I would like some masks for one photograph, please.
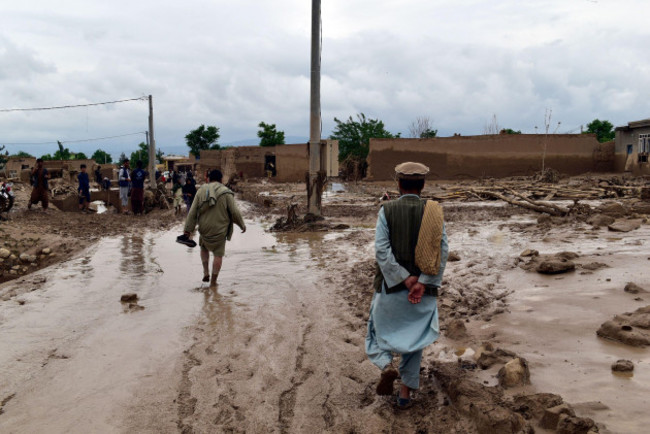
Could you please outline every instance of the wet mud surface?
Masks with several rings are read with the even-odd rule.
[[[10,295],[0,302],[0,432],[256,432],[298,433],[453,432],[583,432],[641,432],[650,421],[646,411],[650,394],[650,351],[597,336],[599,326],[618,315],[649,305],[647,294],[623,290],[629,282],[650,289],[648,274],[650,226],[645,222],[631,232],[614,232],[576,219],[540,220],[538,214],[494,202],[444,203],[450,246],[456,259],[449,262],[439,300],[442,338],[424,351],[421,386],[411,410],[398,411],[390,398],[379,397],[373,392],[380,373],[365,357],[364,341],[374,267],[374,223],[382,188],[360,185],[324,197],[324,205],[331,221],[350,225],[350,229],[313,233],[271,233],[267,230],[300,189],[291,185],[266,195],[273,205],[257,201],[244,207],[249,229],[228,243],[218,288],[202,285],[199,252],[173,242],[178,231],[152,230],[101,239],[79,255],[0,286],[0,295]],[[525,361],[530,381],[506,388],[499,383],[500,371],[515,358]],[[539,259],[564,256],[571,251],[574,271],[549,275],[536,272]],[[613,372],[611,366],[621,358],[634,364],[632,372]],[[120,302],[122,295],[137,293],[137,301]],[[538,255],[520,256],[525,250],[536,250]]]

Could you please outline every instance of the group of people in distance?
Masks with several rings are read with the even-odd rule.
[[[137,160],[135,169],[131,169],[129,159],[124,159],[119,169],[118,174],[119,197],[120,203],[119,213],[126,214],[131,212],[136,215],[144,213],[144,184],[149,174],[143,167],[143,161]],[[39,158],[31,172],[30,181],[33,188],[28,204],[28,209],[40,202],[44,210],[49,206],[49,185],[50,174],[43,164],[43,160]],[[175,196],[174,205],[177,214],[180,213],[180,206],[184,201],[188,213],[196,192],[196,184],[191,171],[183,175],[173,173],[173,184],[172,191]],[[77,179],[78,183],[77,190],[79,198],[79,210],[84,213],[89,211],[89,205],[91,201],[90,186],[90,179],[87,166],[81,163]],[[94,170],[95,180],[103,190],[110,190],[111,182],[108,177],[102,178],[100,166]],[[128,209],[129,199],[131,203],[131,210]]]

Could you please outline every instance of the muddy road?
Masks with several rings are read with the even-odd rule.
[[[390,403],[377,400],[372,390],[378,371],[365,359],[361,319],[353,316],[333,290],[330,274],[333,265],[348,267],[354,260],[352,256],[333,257],[335,240],[346,233],[287,235],[266,233],[260,223],[251,223],[246,234],[236,234],[228,247],[218,289],[200,286],[201,268],[198,252],[173,242],[177,232],[149,232],[142,235],[107,238],[83,252],[79,257],[5,285],[29,286],[29,290],[0,306],[0,431],[11,433],[62,432],[232,432],[381,431],[389,427],[412,426],[407,415],[395,414]],[[121,294],[136,292],[140,300],[134,304],[120,303]]]
[[[444,204],[449,241],[456,260],[448,264],[439,301],[443,336],[424,352],[421,388],[412,409],[398,412],[389,399],[377,397],[373,391],[380,372],[365,357],[364,342],[367,312],[372,294],[374,221],[378,195],[356,194],[326,197],[330,211],[341,215],[352,229],[314,233],[268,233],[275,217],[262,218],[252,205],[243,205],[249,227],[245,234],[236,233],[228,245],[218,288],[202,286],[199,252],[173,242],[180,230],[145,230],[142,234],[103,238],[74,258],[3,284],[0,293],[13,295],[0,303],[0,432],[19,433],[62,432],[179,433],[246,432],[250,433],[517,432],[530,427],[541,433],[539,413],[521,404],[533,398],[571,403],[577,415],[594,419],[602,433],[641,433],[650,420],[647,414],[650,356],[647,349],[631,347],[595,336],[599,325],[616,315],[648,304],[649,296],[622,291],[629,280],[650,290],[648,274],[650,227],[646,222],[630,233],[616,233],[578,221],[538,222],[538,215],[493,202]],[[507,389],[498,386],[497,372],[503,363],[481,370],[474,357],[488,344],[527,359],[531,384]],[[520,253],[529,248],[550,255],[565,251],[575,252],[576,271],[548,277],[532,271]],[[632,375],[613,374],[609,366],[618,359],[630,359],[636,367]],[[134,292],[140,297],[136,303],[120,303],[121,294]]]

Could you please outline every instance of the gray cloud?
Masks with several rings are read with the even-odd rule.
[[[479,134],[495,114],[500,125],[529,132],[543,124],[545,109],[553,109],[553,119],[562,122],[561,133],[597,118],[608,119],[617,125],[650,116],[650,63],[646,55],[647,27],[643,19],[650,6],[640,0],[623,0],[619,2],[564,2],[549,0],[483,2],[477,1],[333,1],[323,2],[322,102],[323,136],[331,134],[334,116],[343,119],[360,112],[383,120],[390,131],[407,133],[409,124],[418,116],[429,116],[442,134]],[[299,0],[258,1],[114,2],[85,1],[56,3],[36,0],[0,9],[0,108],[77,104],[153,95],[157,143],[162,148],[184,145],[184,134],[202,123],[219,126],[223,143],[255,137],[259,121],[274,123],[289,136],[309,135],[310,4]],[[110,106],[54,112],[0,113],[0,142],[27,142],[107,136],[146,130],[147,106],[143,101]],[[143,139],[138,136],[112,142],[117,147],[130,148]],[[87,145],[90,149],[105,145],[100,142]]]

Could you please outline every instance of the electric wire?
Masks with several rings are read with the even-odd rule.
[[[75,108],[80,107],[84,107],[104,105],[126,102],[144,100],[148,100],[148,96],[142,96],[142,97],[120,100],[104,102],[83,104],[72,105],[58,106],[48,107],[26,108],[20,108],[0,109],[0,112],[13,112],[36,111],[53,110]]]
[[[121,135],[111,136],[96,138],[82,139],[74,140],[60,141],[61,144],[68,143],[78,143],[105,140],[124,137],[137,135],[142,134],[146,134],[146,132],[136,132],[134,133],[130,133]],[[31,143],[23,143],[25,142],[17,143],[9,143],[0,141],[0,144],[7,145],[43,145],[56,144],[58,141],[39,142]]]

